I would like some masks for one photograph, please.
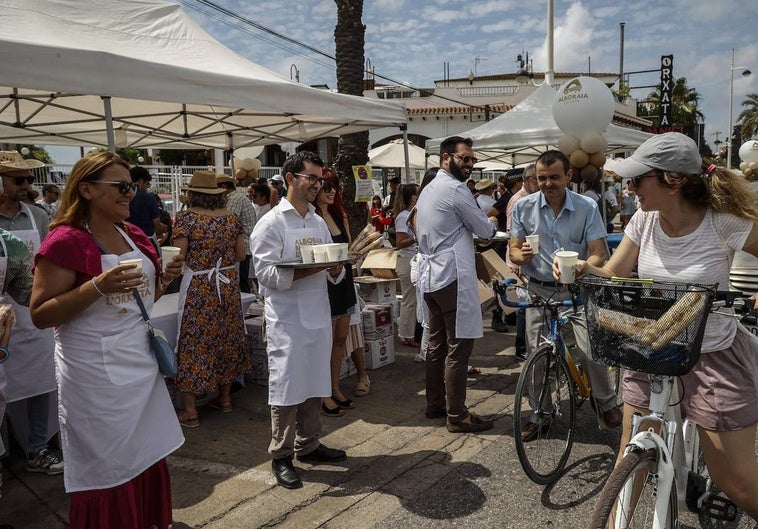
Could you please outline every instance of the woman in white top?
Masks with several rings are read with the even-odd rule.
[[[167,528],[172,524],[171,495],[168,469],[165,458],[182,444],[184,439],[162,376],[149,346],[147,327],[135,297],[137,291],[148,313],[165,288],[181,272],[183,260],[178,256],[162,271],[153,244],[139,228],[123,221],[129,216],[129,204],[136,194],[127,163],[111,152],[101,152],[85,156],[74,165],[55,221],[37,253],[30,311],[33,322],[39,328],[55,327],[55,356],[59,398],[59,421],[65,465],[64,484],[71,501],[69,520],[71,529],[130,529]],[[141,270],[134,264],[118,264],[125,259],[141,259]]]
[[[636,265],[640,276],[663,280],[707,284],[718,283],[721,290],[728,290],[730,265],[735,252],[739,250],[758,256],[758,211],[752,191],[742,176],[711,164],[703,164],[694,140],[678,133],[666,133],[652,137],[640,146],[634,154],[614,167],[615,173],[629,179],[639,198],[640,208],[632,218],[617,249],[603,268],[597,268],[584,262],[578,262],[577,272],[606,276],[628,277]],[[702,448],[710,475],[720,489],[749,515],[758,521],[758,464],[755,453],[756,427],[758,420],[758,340],[729,315],[711,313],[706,324],[700,359],[691,371],[679,378],[684,389],[681,404],[684,415],[697,424]],[[621,455],[630,437],[631,417],[634,412],[648,413],[649,380],[646,374],[626,372],[624,378],[624,428],[621,441]],[[554,262],[554,275],[560,280],[560,273]],[[751,298],[758,308],[758,293]]]
[[[418,193],[418,186],[414,184],[406,184],[400,186],[394,212],[396,235],[396,246],[399,250],[396,263],[396,272],[400,281],[402,296],[398,325],[398,334],[404,345],[419,348],[419,343],[415,340],[416,328],[416,298],[415,285],[411,284],[410,271],[410,261],[416,255],[418,248],[415,235],[408,223],[409,214],[415,205]]]

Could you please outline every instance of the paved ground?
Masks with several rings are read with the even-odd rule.
[[[292,492],[275,486],[266,449],[270,433],[265,388],[250,386],[233,395],[234,413],[226,414],[201,408],[201,428],[185,431],[186,444],[169,459],[172,477],[175,529],[290,528],[376,528],[389,529],[462,527],[475,528],[584,528],[597,495],[611,468],[618,439],[616,434],[599,431],[586,405],[579,412],[581,427],[566,474],[556,483],[546,488],[533,484],[522,472],[514,451],[511,417],[514,389],[520,365],[513,357],[513,334],[495,334],[486,325],[484,338],[477,342],[472,363],[484,372],[470,379],[468,402],[475,412],[496,418],[494,430],[481,434],[450,434],[443,421],[424,418],[423,365],[413,362],[415,351],[399,346],[395,365],[371,372],[371,395],[357,400],[358,406],[341,418],[324,418],[324,444],[348,450],[349,460],[335,466],[316,466],[296,462],[306,486]],[[55,529],[67,527],[67,501],[60,478],[26,473],[21,462],[12,460],[4,472],[3,496],[0,500],[0,523],[13,523],[17,529]],[[685,529],[701,528],[697,522],[686,518]],[[355,376],[342,381],[346,390],[354,386]]]

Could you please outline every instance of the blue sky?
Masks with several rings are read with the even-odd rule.
[[[658,69],[661,55],[674,54],[674,77],[684,76],[702,96],[701,106],[706,118],[706,140],[712,145],[718,130],[723,142],[728,125],[731,48],[735,48],[735,66],[747,66],[755,73],[746,78],[735,70],[734,95],[734,122],[745,94],[758,92],[758,40],[754,39],[758,20],[758,3],[753,0],[637,0],[626,2],[614,0],[554,1],[555,71],[586,73],[590,56],[592,72],[618,72],[619,62],[619,22],[625,22],[624,71]],[[525,49],[533,60],[535,71],[545,71],[546,0],[527,2],[520,0],[365,0],[363,20],[366,25],[366,56],[378,74],[418,87],[431,87],[434,80],[443,78],[443,63],[449,62],[451,77],[464,77],[476,67],[477,76],[516,71],[516,55]],[[336,85],[333,61],[229,19],[194,0],[180,0],[186,12],[215,38],[241,55],[288,78],[296,65],[302,83]],[[265,26],[333,55],[336,8],[334,0],[213,0],[220,5]],[[631,75],[631,86],[657,84],[658,74]],[[56,148],[50,150],[57,162],[66,163]],[[650,89],[634,90],[633,95],[642,99]],[[78,156],[78,148],[64,155],[73,160]]]

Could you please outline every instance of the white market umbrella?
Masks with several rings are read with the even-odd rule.
[[[385,144],[370,150],[368,153],[369,159],[368,164],[374,167],[384,167],[393,168],[406,166],[404,150],[404,142],[400,139],[395,139]],[[409,167],[412,169],[423,169],[427,168],[424,149],[408,142]],[[429,167],[435,166],[430,162]]]

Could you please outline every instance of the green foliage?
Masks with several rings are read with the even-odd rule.
[[[18,145],[16,149],[20,152],[22,148],[26,147],[31,152],[25,158],[33,158],[42,162],[46,164],[50,164],[54,163],[53,159],[47,151],[43,147],[34,145]]]
[[[672,125],[679,125],[690,131],[704,116],[699,107],[701,96],[695,88],[689,88],[686,77],[680,77],[675,80],[672,90]],[[657,86],[648,96],[646,100],[638,104],[638,115],[652,120],[659,126],[658,117],[660,113],[661,85]]]
[[[154,151],[154,155],[162,164],[169,165],[176,165],[199,166],[207,165],[211,162],[207,151],[203,150],[166,149],[162,149],[158,151]]]
[[[136,165],[139,163],[138,159],[142,152],[138,149],[126,148],[121,149],[117,149],[116,152],[120,157],[126,161],[131,165]]]
[[[747,95],[745,100],[741,103],[744,108],[738,117],[738,123],[741,128],[742,136],[743,138],[748,139],[758,136],[758,93],[752,93]]]

